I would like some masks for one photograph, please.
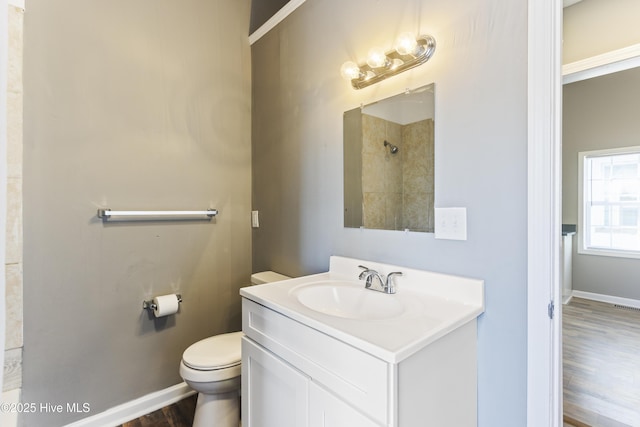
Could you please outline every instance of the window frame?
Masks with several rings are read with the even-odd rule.
[[[640,155],[640,146],[631,146],[617,148],[578,152],[578,239],[577,252],[581,254],[603,256],[627,258],[640,259],[640,249],[634,250],[603,248],[586,247],[586,234],[589,228],[587,217],[588,212],[585,208],[585,189],[588,188],[586,172],[585,168],[587,159],[598,157],[603,157],[628,154],[636,154]],[[638,163],[640,169],[640,160]],[[640,225],[637,226],[640,230]]]

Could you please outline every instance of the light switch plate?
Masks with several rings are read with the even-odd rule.
[[[455,207],[457,208],[435,208],[435,239],[461,240],[467,240],[467,229],[466,208]]]
[[[251,211],[251,218],[252,228],[259,228],[259,211],[255,210],[253,211]]]

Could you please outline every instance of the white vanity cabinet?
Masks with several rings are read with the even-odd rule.
[[[267,350],[245,337],[242,342],[243,362],[246,366],[244,375],[246,379],[244,397],[246,410],[243,414],[243,425],[248,426],[273,427],[378,427],[379,425],[312,381],[310,377],[303,374]]]
[[[381,425],[376,423],[335,395],[314,382],[310,382],[310,390],[309,427],[378,427]]]
[[[331,256],[328,272],[256,286],[241,288],[243,336],[242,343],[242,427],[477,427],[477,317],[484,312],[484,282],[480,280],[343,257]],[[367,289],[358,278],[362,270],[361,264],[385,278],[392,272],[403,272],[394,278],[397,293],[387,294]]]
[[[476,319],[437,340],[399,363],[390,363],[243,297],[243,323],[242,364],[242,427],[429,427],[476,427]]]
[[[250,404],[250,410],[242,414],[243,426],[284,427],[308,427],[309,397],[309,378],[301,373],[291,366],[245,337],[243,337],[242,343],[243,365],[243,387],[246,391],[243,395],[245,404]]]

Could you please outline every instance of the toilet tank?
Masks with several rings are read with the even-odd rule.
[[[289,279],[291,278],[273,271],[264,271],[262,272],[255,273],[251,275],[251,285],[256,285]]]

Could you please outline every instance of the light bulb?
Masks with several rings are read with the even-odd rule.
[[[415,55],[418,47],[418,44],[415,37],[413,33],[407,32],[399,35],[396,41],[395,47],[397,52],[401,55]]]
[[[394,58],[390,67],[391,70],[395,70],[399,67],[404,64],[404,61],[400,60],[402,59]]]
[[[362,72],[357,64],[351,61],[347,61],[342,65],[340,70],[342,77],[346,80],[351,80],[362,77]]]
[[[378,68],[386,66],[389,64],[389,61],[384,50],[378,47],[373,47],[375,48],[370,49],[368,55],[367,64],[372,68]]]

